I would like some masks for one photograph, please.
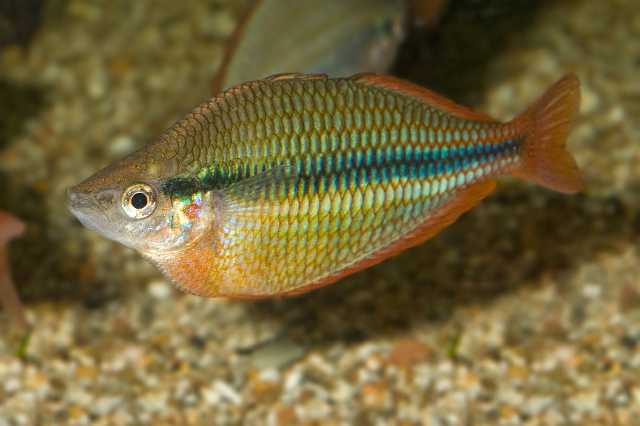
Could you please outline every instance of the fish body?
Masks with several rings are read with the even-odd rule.
[[[432,237],[491,192],[499,175],[515,175],[565,193],[577,192],[583,185],[578,167],[565,148],[565,141],[578,104],[579,84],[575,75],[563,78],[529,109],[509,123],[500,123],[413,84],[391,77],[372,74],[335,79],[320,75],[279,75],[237,86],[206,102],[167,131],[159,140],[107,168],[70,190],[70,208],[85,225],[136,249],[151,260],[183,290],[203,296],[224,296],[254,298],[301,293],[333,282]]]
[[[309,73],[325,73],[332,76],[347,76],[361,72],[384,72],[391,66],[398,47],[406,35],[407,9],[404,0],[325,0],[320,7],[315,0],[257,0],[239,24],[230,41],[221,70],[214,82],[214,93],[241,83],[258,79],[286,70]]]

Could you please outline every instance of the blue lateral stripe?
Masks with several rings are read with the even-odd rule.
[[[377,183],[399,178],[418,179],[453,173],[480,165],[507,153],[515,153],[520,147],[523,140],[509,140],[498,143],[472,144],[458,146],[417,148],[411,146],[403,147],[370,147],[363,152],[341,151],[329,156],[314,157],[308,154],[294,161],[292,165],[303,178],[298,180],[297,184],[292,186],[295,192],[317,191],[322,187],[345,188],[370,183]],[[217,168],[210,168],[197,175],[202,177],[178,177],[170,179],[162,186],[163,193],[171,196],[192,194],[196,192],[221,188],[260,173],[270,167],[265,163],[254,161]],[[320,185],[319,177],[326,174],[330,175]]]

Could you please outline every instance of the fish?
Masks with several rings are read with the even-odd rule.
[[[25,224],[16,217],[4,211],[0,211],[0,303],[13,321],[17,328],[21,330],[27,330],[29,326],[24,307],[19,296],[12,278],[9,261],[8,246],[10,241],[22,235],[25,231]]]
[[[222,65],[213,83],[213,93],[217,95],[222,90],[244,82],[259,79],[286,70],[309,73],[325,73],[332,76],[347,76],[362,72],[383,72],[388,70],[392,64],[399,46],[407,34],[408,8],[404,0],[325,0],[320,8],[315,0],[256,0],[240,21],[228,44]]]
[[[583,189],[583,176],[565,144],[579,105],[579,79],[572,73],[558,81],[523,113],[504,123],[454,102],[419,85],[387,75],[362,74],[344,78],[330,78],[325,75],[283,74],[238,85],[205,102],[155,140],[68,190],[68,204],[72,213],[87,227],[132,248],[151,260],[178,288],[198,296],[254,299],[299,294],[336,282],[342,278],[380,262],[435,236],[490,194],[500,176],[514,176],[562,193],[574,193]]]

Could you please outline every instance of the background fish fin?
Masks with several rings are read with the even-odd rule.
[[[429,217],[412,232],[401,238],[392,242],[387,246],[350,266],[344,269],[310,284],[295,289],[284,295],[291,296],[296,295],[328,285],[346,276],[379,263],[402,252],[408,248],[418,245],[433,237],[457,220],[462,214],[470,210],[495,189],[496,183],[491,180],[476,183],[462,190],[439,210]]]
[[[427,104],[446,111],[455,116],[465,119],[490,123],[495,123],[498,121],[484,113],[474,111],[467,107],[460,105],[449,99],[443,96],[421,86],[408,81],[387,75],[366,73],[367,74],[358,74],[351,77],[355,82],[374,86],[397,92],[401,94],[415,98]]]
[[[574,193],[580,191],[584,185],[582,175],[574,159],[566,149],[566,141],[579,107],[580,99],[579,81],[576,75],[569,74],[550,87],[545,94],[526,111],[514,120],[514,125],[525,130],[525,138],[523,143],[521,164],[520,168],[514,171],[514,175],[556,191],[567,193]]]
[[[240,18],[233,33],[227,42],[225,51],[222,63],[213,81],[212,88],[212,93],[214,96],[228,88],[229,87],[225,87],[229,65],[237,49],[242,36],[248,24],[258,7],[258,4],[263,0],[255,0],[254,5],[245,9],[245,13]]]

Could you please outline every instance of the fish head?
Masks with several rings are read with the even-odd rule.
[[[166,254],[184,247],[202,236],[210,224],[210,194],[195,192],[177,195],[166,190],[166,184],[174,173],[175,168],[171,160],[153,159],[141,152],[136,153],[105,168],[68,190],[68,206],[73,215],[86,227],[99,233],[105,237],[137,250],[142,253],[152,257],[156,254]]]

